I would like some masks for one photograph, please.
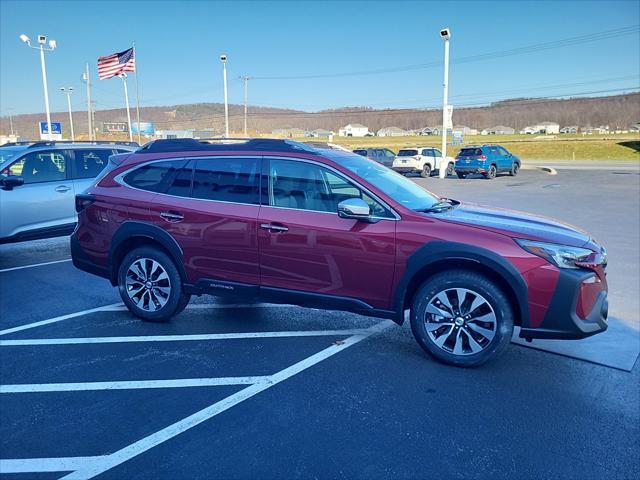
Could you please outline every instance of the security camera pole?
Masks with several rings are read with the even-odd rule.
[[[40,55],[44,94],[47,123],[47,137],[51,139],[52,130],[49,103],[47,80],[44,51],[53,51],[57,46],[56,40],[49,40],[48,44],[50,48],[45,48],[45,44],[47,43],[47,37],[44,35],[38,35],[38,42],[39,46],[32,46],[30,38],[26,34],[21,34],[19,38],[29,47],[40,50]]]
[[[439,178],[444,179],[446,176],[446,172],[448,164],[446,159],[447,139],[447,133],[449,120],[448,115],[448,93],[449,49],[450,29],[446,28],[440,31],[440,35],[444,41],[444,80],[443,84],[444,90],[443,102],[442,131],[442,160],[439,169]]]
[[[248,125],[247,121],[248,113],[248,81],[252,79],[252,77],[247,76],[243,76],[239,79],[243,80],[244,86],[244,136],[248,138]]]
[[[133,143],[133,135],[131,122],[131,118],[129,100],[127,82],[127,77],[126,73],[122,73],[118,76],[122,79],[124,87],[125,100],[126,106],[128,125],[129,137],[129,141]]]
[[[73,122],[71,102],[70,98],[73,93],[73,87],[67,87],[69,88],[62,87],[61,86],[60,91],[67,96],[68,109],[69,115],[71,135],[71,141],[75,141],[74,129]]]
[[[89,140],[93,140],[94,135],[92,123],[92,108],[91,95],[90,88],[91,90],[90,80],[89,65],[90,64],[86,63],[85,71],[82,76],[82,80],[86,83],[87,107],[88,120],[88,124]]]
[[[228,103],[227,80],[227,72],[226,67],[227,57],[224,53],[219,57],[223,65],[223,73],[224,93],[225,115],[225,138],[229,138],[229,126],[228,107]]]

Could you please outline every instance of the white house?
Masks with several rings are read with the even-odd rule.
[[[410,133],[398,127],[390,126],[392,127],[384,127],[377,131],[377,136],[382,137],[406,136]]]
[[[425,127],[420,130],[418,134],[421,135],[435,135],[437,136],[441,134],[441,127]]]
[[[465,135],[478,135],[478,130],[464,125],[458,125],[453,127],[453,131],[460,131]]]
[[[515,129],[505,126],[499,125],[494,127],[490,128],[483,129],[481,132],[481,135],[510,135],[515,133]]]
[[[346,137],[363,137],[369,135],[369,129],[365,125],[357,124],[349,124],[339,130],[338,135]]]
[[[536,133],[554,134],[558,134],[560,129],[560,127],[558,123],[552,122],[541,122],[536,125],[537,131]]]

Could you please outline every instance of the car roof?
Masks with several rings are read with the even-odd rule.
[[[318,148],[308,144],[286,139],[252,138],[220,138],[200,139],[183,138],[179,139],[163,139],[155,140],[146,144],[134,153],[138,154],[161,153],[180,152],[188,154],[188,152],[196,153],[222,151],[236,151],[241,152],[246,151],[283,152],[297,152],[318,153]]]
[[[72,149],[92,147],[93,148],[112,148],[117,147],[132,151],[139,148],[139,144],[135,142],[96,141],[22,141],[3,144],[5,145],[0,145],[3,150],[7,149],[17,153],[25,151],[36,151],[44,149],[50,150],[53,149]]]

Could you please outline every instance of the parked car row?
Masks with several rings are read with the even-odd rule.
[[[419,173],[423,178],[427,178],[434,174],[439,174],[440,168],[446,168],[446,177],[456,174],[460,178],[464,178],[470,174],[478,173],[489,179],[494,179],[499,173],[507,173],[512,176],[517,175],[521,166],[521,160],[503,147],[498,145],[479,145],[475,146],[464,147],[455,158],[449,157],[443,158],[441,151],[437,148],[421,146],[401,149],[396,155],[387,148],[361,148],[353,150],[353,152],[376,161],[402,174]]]

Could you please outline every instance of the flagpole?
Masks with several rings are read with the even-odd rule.
[[[138,139],[138,143],[141,144],[141,136],[140,113],[139,91],[138,76],[138,63],[137,54],[135,48],[135,40],[133,44],[135,64],[135,68],[134,73],[135,77],[136,97],[136,113],[137,119]]]
[[[133,143],[133,135],[131,121],[130,109],[128,91],[127,85],[126,74],[122,73],[120,77],[123,81],[125,97],[126,108],[127,112],[128,123],[129,137],[129,141]]]

